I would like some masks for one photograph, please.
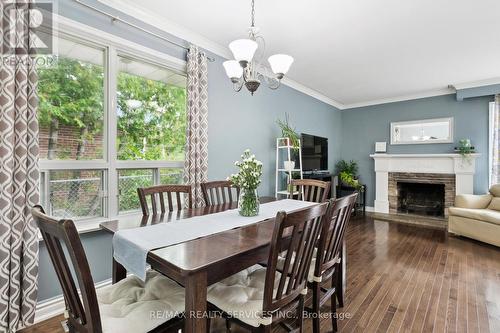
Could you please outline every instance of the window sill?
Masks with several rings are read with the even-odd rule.
[[[101,223],[131,218],[134,219],[142,217],[142,213],[138,212],[132,212],[113,217],[106,218],[106,217],[99,218],[83,221],[75,221],[75,225],[79,234],[83,234],[103,230],[100,226]],[[38,234],[38,240],[43,242],[43,238],[40,232]]]

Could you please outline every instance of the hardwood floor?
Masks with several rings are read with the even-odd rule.
[[[444,231],[375,220],[368,217],[352,220],[348,228],[347,235],[348,262],[345,307],[338,310],[346,317],[339,321],[339,332],[500,332],[500,249],[492,246],[464,238],[448,237]],[[58,323],[63,319],[59,317],[22,331],[25,333],[54,333],[63,332]],[[215,332],[224,332],[224,323],[220,320],[215,320],[212,327]],[[327,318],[322,321],[321,332],[331,331],[331,321]],[[312,332],[311,320],[306,320],[306,332]],[[234,332],[241,331],[235,327]],[[283,331],[278,327],[276,331]]]

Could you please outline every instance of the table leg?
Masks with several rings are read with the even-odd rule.
[[[114,284],[126,278],[126,275],[127,273],[125,268],[113,258],[112,265],[112,283]]]
[[[191,275],[186,278],[185,289],[185,333],[206,333],[207,319],[207,276],[206,272],[202,271]]]

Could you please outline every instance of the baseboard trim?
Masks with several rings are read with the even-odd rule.
[[[375,208],[371,206],[366,206],[365,208],[367,212],[374,212],[375,210]]]
[[[64,313],[65,309],[65,304],[63,294],[49,299],[38,302],[36,306],[34,324],[38,323],[59,315]],[[95,284],[96,290],[110,285],[111,285],[113,280],[109,279]]]

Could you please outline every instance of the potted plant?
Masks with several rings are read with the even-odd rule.
[[[285,113],[285,120],[277,119],[277,123],[280,128],[283,139],[284,138],[287,140],[286,145],[293,146],[291,147],[298,148],[299,146],[300,140],[300,136],[290,124],[289,121],[289,117],[288,113]]]
[[[262,162],[257,160],[253,154],[252,155],[248,149],[241,155],[242,160],[234,163],[239,168],[239,172],[227,178],[236,186],[239,187],[240,191],[238,202],[238,210],[240,215],[245,216],[256,216],[259,212],[259,198],[257,189],[261,182],[262,170]]]
[[[475,147],[471,145],[471,143],[470,139],[462,139],[460,140],[459,141],[459,145],[455,149],[462,157],[463,159],[467,161],[470,159],[470,155],[474,153],[475,151]]]
[[[362,186],[359,182],[357,174],[358,170],[358,165],[356,161],[353,160],[349,161],[341,160],[337,163],[336,167],[340,180],[345,186],[350,187],[356,190],[362,190]]]

